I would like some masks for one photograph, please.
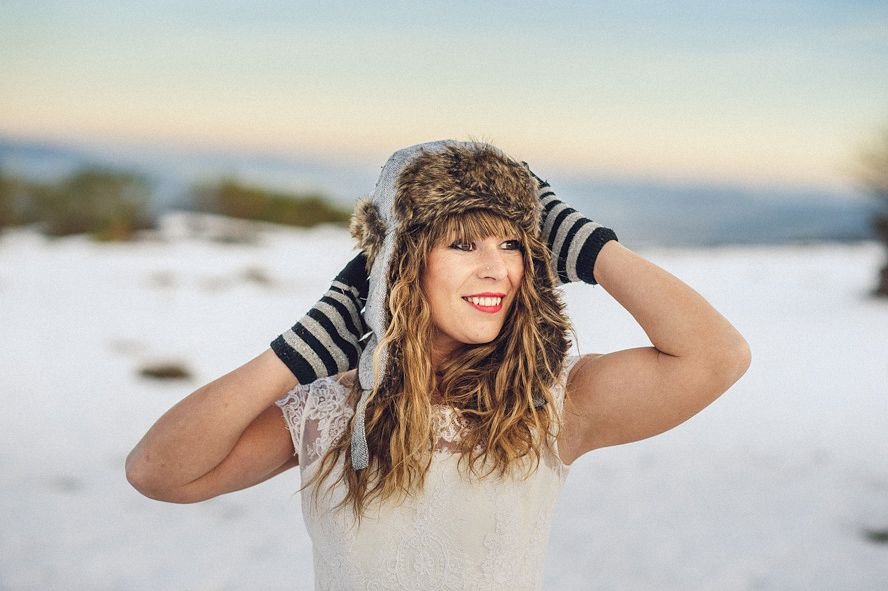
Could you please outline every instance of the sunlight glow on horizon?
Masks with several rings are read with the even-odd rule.
[[[848,7],[836,2],[779,3],[769,9],[730,4],[718,10],[701,3],[681,3],[661,14],[644,4],[561,6],[541,15],[524,4],[457,5],[446,11],[430,4],[388,19],[359,3],[328,8],[306,5],[303,18],[292,3],[264,4],[252,11],[224,2],[214,9],[193,2],[154,11],[132,2],[111,9],[104,4],[12,4],[11,18],[0,24],[0,62],[7,78],[0,86],[0,134],[221,147],[381,162],[397,147],[445,137],[489,139],[509,152],[551,168],[628,176],[847,187],[847,169],[857,149],[888,117],[888,26],[888,9],[877,4]]]

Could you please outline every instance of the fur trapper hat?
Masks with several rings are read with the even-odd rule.
[[[384,349],[377,350],[390,320],[387,303],[393,252],[399,252],[399,238],[407,233],[427,226],[444,217],[474,210],[490,210],[514,222],[530,235],[539,236],[541,208],[536,192],[536,183],[526,167],[510,158],[493,146],[483,143],[446,140],[415,145],[398,151],[385,163],[373,193],[357,202],[351,222],[351,230],[358,247],[367,255],[369,270],[369,289],[364,316],[371,333],[360,357],[358,375],[362,394],[355,410],[351,446],[354,469],[366,468],[370,460],[364,429],[367,396],[377,383],[392,373],[399,360],[390,359]],[[539,291],[547,298],[557,298],[553,291],[551,275],[545,273],[537,279]],[[560,333],[551,337],[562,349],[567,337]],[[379,355],[379,371],[374,376],[374,355]]]

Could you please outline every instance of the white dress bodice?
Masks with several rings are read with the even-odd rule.
[[[510,591],[541,589],[543,568],[551,515],[569,468],[558,458],[557,443],[552,439],[552,452],[543,446],[539,468],[526,478],[522,469],[503,479],[492,474],[480,480],[463,476],[457,465],[460,455],[454,451],[464,425],[455,409],[434,404],[432,416],[439,438],[422,492],[401,501],[371,504],[356,528],[350,507],[334,510],[346,490],[341,482],[328,496],[326,481],[315,505],[312,487],[301,491],[303,516],[313,545],[316,590],[483,590],[506,589]],[[299,459],[303,484],[313,476],[322,456],[345,431],[353,410],[348,404],[348,389],[332,377],[293,389],[277,403],[283,411]],[[562,413],[564,382],[571,363],[566,363],[563,378],[554,390],[557,412]]]

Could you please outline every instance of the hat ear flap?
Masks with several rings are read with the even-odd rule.
[[[382,247],[386,232],[386,224],[375,203],[366,197],[361,199],[356,203],[350,226],[350,230],[359,250],[363,251],[367,258],[368,269],[371,267]]]

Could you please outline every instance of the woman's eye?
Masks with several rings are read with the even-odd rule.
[[[518,240],[508,240],[502,243],[502,247],[507,250],[519,250],[519,251],[523,249],[523,244]]]
[[[474,250],[474,243],[468,242],[460,242],[458,241],[451,244],[451,248],[459,250],[468,252]]]

